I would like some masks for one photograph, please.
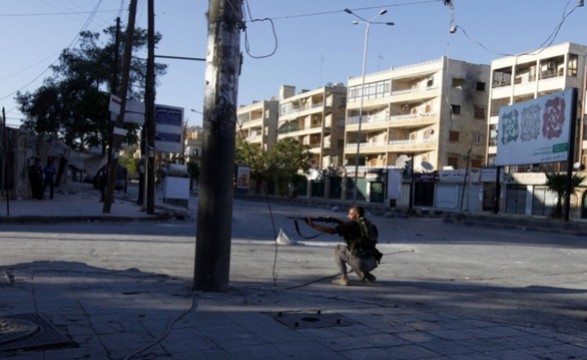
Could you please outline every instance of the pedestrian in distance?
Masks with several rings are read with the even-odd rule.
[[[53,199],[54,194],[55,182],[56,169],[53,165],[53,159],[52,159],[48,162],[47,166],[45,166],[43,170],[44,175],[44,179],[43,194],[48,186],[49,188],[49,199]]]
[[[97,178],[97,185],[100,191],[101,197],[100,202],[104,202],[105,200],[105,192],[108,180],[108,174],[109,166],[110,165],[106,164],[98,171]]]
[[[43,168],[41,164],[41,160],[38,156],[34,158],[34,162],[29,168],[29,180],[31,185],[32,195],[33,199],[42,200],[43,198]]]
[[[349,285],[349,279],[347,269],[347,263],[362,281],[368,284],[374,284],[377,278],[370,272],[378,266],[383,255],[378,250],[376,246],[378,235],[377,227],[366,218],[365,219],[364,208],[357,206],[353,206],[348,210],[347,221],[337,220],[335,227],[327,226],[314,223],[311,218],[306,218],[306,223],[313,228],[324,233],[333,234],[337,234],[345,239],[345,245],[337,245],[334,251],[335,262],[340,272],[339,277],[332,281],[333,284],[345,286]]]

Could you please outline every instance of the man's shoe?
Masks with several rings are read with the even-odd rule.
[[[348,277],[345,277],[341,276],[337,278],[333,280],[332,279],[332,284],[344,286],[348,286],[349,282]]]
[[[363,279],[363,282],[365,282],[370,285],[374,284],[376,280],[376,277],[373,275],[369,273],[366,273]]]

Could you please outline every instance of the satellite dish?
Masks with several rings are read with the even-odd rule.
[[[426,161],[423,161],[421,164],[421,165],[425,170],[430,171],[434,169],[434,166],[430,163]]]

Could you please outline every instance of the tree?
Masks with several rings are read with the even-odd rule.
[[[277,186],[278,193],[282,196],[291,195],[290,188],[294,185],[293,180],[300,170],[306,173],[310,167],[309,163],[313,156],[309,151],[309,146],[305,146],[301,144],[294,138],[286,138],[278,141],[268,154],[267,163],[267,169],[272,178]]]
[[[49,134],[56,135],[73,149],[84,150],[90,147],[102,146],[103,155],[109,139],[109,131],[111,124],[108,108],[110,92],[117,93],[117,89],[112,89],[114,54],[124,48],[125,35],[121,34],[122,40],[117,49],[115,42],[117,28],[113,25],[102,32],[108,37],[104,44],[100,44],[100,34],[86,31],[80,33],[79,47],[63,50],[57,63],[50,67],[54,74],[45,80],[42,86],[32,93],[17,93],[16,98],[20,111],[28,117],[22,126],[38,134]],[[128,98],[138,100],[143,98],[145,78],[145,61],[134,57],[131,71]],[[133,40],[133,46],[136,51],[146,46],[146,29],[136,29]],[[127,143],[132,144],[137,142],[136,125],[129,124]],[[165,73],[166,65],[156,65],[156,73],[160,75]],[[157,35],[156,42],[162,37]],[[115,67],[120,70],[120,63]]]
[[[545,184],[548,188],[548,190],[555,193],[557,197],[556,203],[552,213],[552,217],[557,218],[562,217],[563,213],[563,201],[567,195],[567,174],[565,173],[545,172],[546,180]],[[571,186],[570,193],[573,194],[575,187],[579,186],[585,178],[574,173],[571,179]]]
[[[235,151],[235,165],[245,165],[249,166],[251,172],[250,175],[253,181],[258,184],[264,183],[270,179],[266,165],[267,161],[267,153],[262,151],[259,147],[253,146],[237,135]]]
[[[258,147],[252,146],[244,140],[237,136],[236,153],[236,164],[249,166],[251,170],[251,178],[258,183],[267,185],[270,181],[277,185],[277,189],[280,195],[284,196],[288,195],[290,185],[294,185],[299,176],[298,171],[306,172],[310,167],[309,162],[312,157],[308,146],[301,145],[298,141],[293,138],[287,138],[280,140],[275,144],[269,152],[263,151]]]

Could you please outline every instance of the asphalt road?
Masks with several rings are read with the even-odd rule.
[[[571,331],[587,331],[587,267],[584,262],[587,255],[587,238],[581,236],[474,227],[444,223],[440,218],[416,218],[372,216],[380,231],[380,249],[385,255],[381,266],[376,270],[379,286],[373,291],[361,291],[351,288],[334,290],[320,281],[337,272],[332,260],[332,247],[340,240],[335,236],[322,235],[314,240],[302,240],[288,216],[310,216],[327,215],[345,218],[346,209],[315,208],[235,200],[233,219],[233,240],[231,252],[231,283],[241,286],[289,288],[293,287],[325,296],[346,296],[362,301],[390,306],[423,307],[512,323],[543,325]],[[0,267],[40,260],[82,262],[92,266],[113,269],[137,268],[145,272],[164,273],[191,282],[195,250],[195,216],[185,221],[176,220],[157,223],[76,223],[45,225],[3,225],[0,234]],[[280,228],[292,239],[298,241],[298,246],[274,246]],[[315,234],[302,225],[303,235]]]

